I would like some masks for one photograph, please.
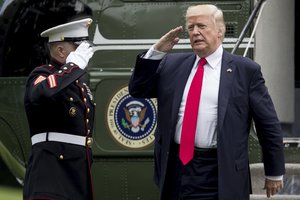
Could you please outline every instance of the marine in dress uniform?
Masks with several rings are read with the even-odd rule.
[[[55,53],[51,54],[51,59],[50,63],[36,68],[29,75],[26,87],[25,99],[25,107],[29,124],[32,145],[32,149],[26,172],[23,195],[24,200],[88,200],[93,199],[93,191],[91,174],[92,154],[91,148],[95,105],[91,91],[85,81],[84,76],[86,73],[84,69],[88,63],[93,54],[92,47],[86,42],[81,42],[88,39],[88,28],[93,19],[87,18],[56,26],[43,32],[40,36],[49,38],[49,44],[65,44],[75,48],[60,59],[55,58]],[[66,49],[61,49],[64,55]]]

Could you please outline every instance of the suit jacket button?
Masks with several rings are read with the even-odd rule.
[[[65,157],[61,154],[59,157],[60,160],[63,160],[64,158]]]

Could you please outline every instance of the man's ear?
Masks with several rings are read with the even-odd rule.
[[[218,31],[218,38],[222,38],[223,36],[223,34],[221,28],[219,28]]]
[[[57,45],[56,48],[56,52],[58,57],[60,58],[64,58],[68,55],[66,55],[66,51],[63,45]]]

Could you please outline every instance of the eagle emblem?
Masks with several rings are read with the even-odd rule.
[[[148,108],[144,106],[144,104],[138,101],[131,101],[123,108],[125,115],[126,119],[122,119],[122,123],[123,127],[129,129],[133,132],[136,133],[140,131],[144,131],[146,129],[145,128],[150,121],[149,117],[148,117],[145,119],[147,109]]]

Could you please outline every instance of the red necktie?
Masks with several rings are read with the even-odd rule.
[[[183,120],[181,137],[180,144],[179,156],[183,164],[185,165],[193,158],[194,152],[194,145],[196,129],[197,124],[198,110],[200,102],[201,91],[202,87],[202,83],[204,71],[203,67],[206,63],[207,62],[205,58],[201,58],[198,64],[198,67],[195,75],[193,79],[188,93]]]

